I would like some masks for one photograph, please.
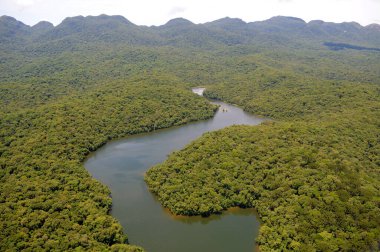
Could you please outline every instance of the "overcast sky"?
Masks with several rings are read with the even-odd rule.
[[[85,16],[102,14],[115,15],[122,15],[132,22],[139,25],[161,25],[176,17],[183,17],[195,23],[203,23],[228,16],[240,18],[247,22],[264,20],[274,16],[281,15],[298,17],[308,21],[316,19],[333,22],[355,21],[363,25],[374,23],[380,23],[380,0],[210,0],[134,0],[0,0],[0,15],[9,15],[29,25],[33,25],[42,20],[50,21],[55,25],[59,24],[65,17],[81,15]]]

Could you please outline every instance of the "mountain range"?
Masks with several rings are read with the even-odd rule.
[[[121,224],[111,215],[112,203],[109,189],[91,176],[82,163],[87,155],[111,140],[212,117],[216,108],[205,99],[192,93],[191,87],[206,87],[205,96],[240,106],[246,111],[272,119],[258,126],[235,126],[206,134],[146,173],[146,182],[162,205],[174,213],[190,215],[208,215],[233,207],[254,207],[261,221],[256,243],[262,251],[378,251],[380,232],[380,144],[379,140],[380,110],[380,25],[374,24],[363,27],[357,23],[332,23],[321,21],[306,22],[299,18],[278,16],[264,21],[248,23],[236,18],[225,18],[202,24],[195,24],[183,18],[176,18],[160,26],[138,26],[121,16],[72,16],[56,26],[44,20],[33,26],[26,25],[12,17],[0,16],[0,251],[125,251],[142,252],[141,248],[128,245]],[[128,162],[118,178],[128,184],[126,170],[135,169],[134,164]],[[130,243],[138,243],[129,224],[123,228],[131,237]],[[126,211],[122,216],[133,220],[141,231],[144,227]],[[119,187],[123,194],[131,187]],[[146,211],[141,211],[141,218],[145,218]],[[144,233],[144,240],[153,237]],[[194,239],[186,234],[183,239]],[[162,239],[166,249],[167,239]]]
[[[33,26],[29,26],[9,16],[0,16],[0,43],[15,46],[23,46],[27,43],[55,43],[59,45],[70,45],[76,42],[89,43],[104,43],[155,46],[197,47],[206,48],[221,46],[268,43],[272,45],[295,45],[305,42],[308,44],[321,45],[325,43],[346,43],[361,47],[380,47],[380,25],[374,24],[363,26],[354,22],[334,23],[317,20],[306,22],[301,19],[293,17],[277,16],[264,21],[252,22],[245,22],[241,19],[228,17],[201,24],[195,24],[188,20],[181,18],[172,19],[162,26],[137,26],[122,16],[99,15],[101,16],[84,16],[68,17],[56,26],[46,21],[42,21]]]

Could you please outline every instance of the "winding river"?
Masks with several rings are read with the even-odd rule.
[[[173,216],[157,202],[154,196],[148,190],[143,178],[146,171],[152,166],[165,160],[170,153],[183,147],[206,132],[223,128],[235,124],[243,124],[256,125],[265,120],[245,112],[240,108],[221,102],[212,102],[221,106],[214,117],[208,120],[191,123],[182,126],[159,130],[153,132],[131,136],[120,140],[111,141],[88,157],[84,165],[92,175],[110,188],[112,193],[113,203],[111,214],[122,224],[131,244],[135,244],[143,247],[150,252],[189,252],[200,251],[219,252],[228,251],[251,252],[255,250],[255,239],[258,233],[259,222],[253,209],[247,209],[233,208],[220,215],[212,215],[206,218],[198,217]],[[201,95],[204,89],[198,88],[192,91]]]

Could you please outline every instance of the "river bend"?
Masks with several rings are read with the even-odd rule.
[[[212,102],[221,106],[213,118],[203,121],[190,123],[182,126],[159,130],[153,132],[131,136],[110,142],[90,155],[85,162],[85,166],[92,175],[110,188],[113,200],[113,205],[111,213],[122,224],[131,244],[135,244],[143,247],[149,252],[191,252],[198,251],[219,252],[228,251],[251,252],[255,250],[255,239],[258,235],[259,223],[253,209],[243,209],[235,208],[218,215],[212,215],[206,218],[200,217],[183,217],[173,216],[157,202],[154,196],[148,190],[144,180],[144,174],[151,166],[164,161],[171,152],[179,150],[204,133],[237,124],[257,125],[265,120],[243,111],[241,108],[217,101]],[[193,92],[202,95],[203,89],[193,89]]]

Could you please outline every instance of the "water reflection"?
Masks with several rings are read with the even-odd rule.
[[[255,125],[261,123],[264,119],[252,115],[237,107],[220,102],[214,102],[228,111],[224,112],[219,109],[213,118],[205,121],[195,122],[186,125],[133,136],[108,143],[88,157],[85,166],[93,176],[111,188],[113,205],[111,214],[120,221],[132,244],[142,245],[147,251],[162,252],[179,251],[183,252],[204,251],[253,251],[255,238],[258,233],[259,223],[255,216],[254,210],[234,208],[219,215],[212,215],[206,218],[197,216],[188,217],[172,215],[157,202],[154,195],[149,192],[143,178],[144,173],[152,166],[165,160],[170,153],[183,147],[206,132],[235,124],[246,124]],[[202,94],[202,90],[198,89],[193,91]]]

